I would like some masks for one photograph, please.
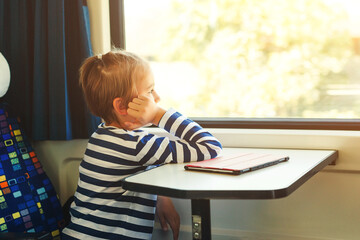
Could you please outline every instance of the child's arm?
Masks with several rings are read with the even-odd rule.
[[[174,240],[178,239],[179,232],[180,226],[180,218],[170,198],[162,196],[158,196],[156,211],[156,215],[158,216],[163,231],[167,231],[168,229],[168,225],[169,223],[171,229],[172,229],[173,234],[173,238]]]
[[[154,135],[145,133],[139,137],[136,148],[137,158],[140,165],[150,165],[170,162],[199,161],[216,157],[221,151],[222,147],[220,142],[208,132],[204,130],[201,126],[172,109],[166,111],[160,107],[148,96],[140,96],[132,101],[129,105],[128,114],[136,119],[136,123],[126,123],[130,126],[138,125],[142,126],[148,123],[152,123],[164,129],[179,138],[179,140],[172,140],[167,137],[161,137]]]
[[[180,139],[174,141],[167,138],[164,138],[162,143],[160,149],[164,147],[167,142],[168,146],[164,152],[169,151],[169,157],[172,158],[172,162],[178,162],[199,161],[214,158],[219,155],[222,149],[222,145],[212,134],[201,127],[200,125],[171,108],[163,116],[158,125],[159,127],[164,129]],[[161,138],[156,141],[160,142]],[[164,161],[168,163],[168,160]],[[162,156],[159,160],[161,161]]]

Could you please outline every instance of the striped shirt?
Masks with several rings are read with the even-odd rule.
[[[193,161],[199,161],[216,157],[220,153],[222,146],[218,140],[196,123],[170,108],[164,115],[157,126],[161,127],[178,138],[174,139],[150,134],[143,130],[128,131],[106,125],[102,123],[89,140],[85,154],[79,168],[79,179],[74,201],[70,210],[71,222],[63,231],[63,239],[150,239],[153,229],[157,195],[140,193],[124,190],[121,185],[121,179],[130,175],[144,170],[149,166],[173,162],[177,163]]]

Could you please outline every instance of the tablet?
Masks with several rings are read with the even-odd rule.
[[[221,156],[211,159],[192,163],[184,166],[186,170],[205,171],[210,172],[225,173],[237,175],[271,166],[275,165],[279,163],[288,161],[290,156],[284,155],[278,155],[262,153],[239,153],[235,154],[226,156]]]

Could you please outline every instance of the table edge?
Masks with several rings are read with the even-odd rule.
[[[287,197],[302,185],[313,176],[320,171],[325,167],[335,161],[338,157],[338,150],[332,150],[328,149],[326,150],[335,151],[311,170],[305,174],[291,185],[285,188],[270,190],[251,190],[245,191],[223,190],[219,191],[195,190],[194,191],[190,190],[175,189],[144,184],[140,184],[126,181],[128,180],[126,179],[141,173],[137,173],[127,177],[122,180],[122,187],[127,190],[145,193],[165,196],[177,198],[190,199],[277,199]]]

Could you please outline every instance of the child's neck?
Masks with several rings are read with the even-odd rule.
[[[105,122],[106,126],[110,126],[115,127],[121,129],[127,130],[125,126],[124,127],[121,123],[115,122],[111,122],[113,123],[106,123]]]

